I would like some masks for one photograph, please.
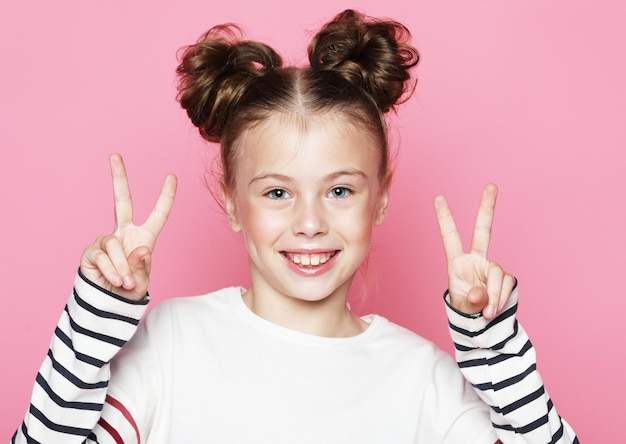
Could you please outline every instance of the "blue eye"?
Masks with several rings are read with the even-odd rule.
[[[329,196],[335,198],[345,198],[349,196],[352,192],[351,190],[345,187],[335,187],[329,192]]]
[[[289,195],[285,190],[281,189],[273,189],[266,193],[266,195],[271,199],[284,199],[288,197]]]

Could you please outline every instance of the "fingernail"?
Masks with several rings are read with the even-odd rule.
[[[485,310],[485,315],[488,317],[492,317],[495,315],[496,311],[496,310],[495,306],[491,305],[488,305]]]
[[[130,276],[128,275],[124,277],[124,285],[130,287],[132,287],[133,283],[133,278]]]
[[[120,276],[116,274],[112,274],[114,275],[110,275],[108,280],[115,286],[120,286],[123,282],[121,276]]]

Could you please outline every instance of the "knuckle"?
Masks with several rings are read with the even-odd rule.
[[[499,274],[504,275],[505,273],[502,267],[499,263],[490,261],[489,264],[489,273],[491,274],[495,274],[495,273]]]
[[[103,249],[108,250],[120,243],[119,242],[118,238],[114,235],[109,235],[102,238],[101,244],[103,247]]]
[[[95,249],[100,249],[104,236],[99,236],[97,237],[96,237],[93,243],[88,246],[85,250],[85,252]]]
[[[109,257],[106,252],[100,249],[96,250],[93,255],[93,260],[97,265],[100,268],[106,268],[108,267],[110,262]]]

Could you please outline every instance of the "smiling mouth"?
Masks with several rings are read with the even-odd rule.
[[[297,265],[309,267],[313,267],[318,266],[327,262],[334,256],[338,253],[338,249],[333,251],[316,253],[296,253],[283,251],[281,254],[288,259],[293,263]]]

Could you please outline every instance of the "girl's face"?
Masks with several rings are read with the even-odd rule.
[[[379,172],[380,150],[369,132],[349,124],[336,117],[312,117],[307,120],[306,129],[293,117],[278,115],[248,131],[241,138],[234,172],[235,190],[223,190],[226,208],[233,231],[243,231],[249,256],[253,292],[256,298],[289,298],[301,301],[320,301],[332,297],[345,299],[352,279],[368,252],[373,226],[382,223],[388,199],[388,180],[381,183]]]

